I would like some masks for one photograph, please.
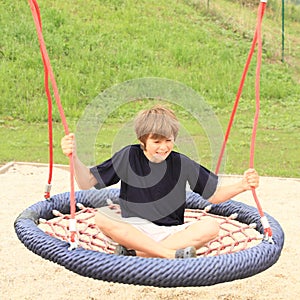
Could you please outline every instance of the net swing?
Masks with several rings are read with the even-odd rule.
[[[264,214],[254,189],[252,191],[257,208],[232,200],[216,205],[211,205],[199,195],[190,191],[186,191],[186,204],[185,221],[210,217],[217,218],[222,229],[220,236],[197,251],[198,257],[186,259],[169,259],[117,256],[112,254],[115,244],[106,240],[96,227],[93,220],[97,208],[104,207],[109,207],[118,214],[119,189],[109,188],[100,190],[74,191],[74,183],[73,158],[70,154],[70,192],[50,196],[53,159],[49,162],[49,176],[44,200],[36,203],[24,210],[15,221],[15,230],[18,237],[25,246],[30,250],[44,258],[57,263],[72,271],[81,275],[107,281],[123,283],[164,287],[191,286],[205,286],[249,277],[261,272],[272,266],[279,258],[284,242],[284,234],[280,225],[272,216]],[[265,8],[267,2],[263,1],[259,5],[256,30],[238,91],[234,107],[226,133],[216,171],[218,173],[222,157],[237,107],[248,68],[256,45],[258,46],[258,55],[256,77],[256,108],[250,153],[250,167],[253,167],[254,147],[259,108],[259,80],[262,45],[261,38],[261,24]],[[66,135],[69,131],[60,101],[57,87],[43,38],[38,3],[34,0],[29,0],[38,35],[45,73],[45,88],[48,100],[49,114],[49,139],[52,139],[51,122],[52,101],[48,85],[48,79],[50,78],[54,94],[61,115]],[[50,148],[50,158],[52,158],[52,152]]]

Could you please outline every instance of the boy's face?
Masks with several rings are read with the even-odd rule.
[[[174,144],[174,139],[173,137],[167,138],[163,137],[157,138],[153,138],[152,134],[147,138],[145,148],[146,149],[144,152],[147,158],[152,162],[159,163],[165,160],[171,152],[173,150]]]

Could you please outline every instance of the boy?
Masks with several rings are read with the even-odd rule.
[[[99,189],[112,185],[121,181],[120,194],[120,203],[122,218],[117,219],[110,216],[100,209],[95,218],[96,224],[103,233],[119,244],[114,252],[119,255],[137,255],[145,257],[178,258],[185,258],[196,257],[196,250],[217,236],[219,232],[219,224],[213,220],[202,220],[184,224],[184,214],[187,182],[191,189],[212,203],[220,203],[230,199],[240,193],[258,187],[259,179],[257,172],[253,169],[249,169],[245,172],[242,180],[234,184],[217,188],[218,177],[204,167],[180,153],[173,151],[174,143],[178,134],[179,123],[173,111],[158,105],[139,113],[135,121],[135,131],[140,144],[125,147],[113,155],[110,159],[95,167],[87,168],[77,156],[75,138],[74,134],[69,134],[63,138],[61,144],[63,152],[67,156],[73,153],[76,180],[80,189],[89,189],[94,186]]]

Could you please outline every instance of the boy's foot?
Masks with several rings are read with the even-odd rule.
[[[175,257],[176,258],[196,258],[197,256],[196,252],[196,248],[193,246],[189,246],[191,247],[187,247],[183,249],[180,249],[176,250]]]
[[[125,247],[121,245],[117,245],[115,248],[114,253],[115,255],[132,256],[136,256],[136,251],[134,250],[129,250]]]

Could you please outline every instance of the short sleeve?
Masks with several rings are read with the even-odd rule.
[[[128,154],[128,148],[124,148],[116,153],[111,158],[96,166],[90,168],[90,172],[94,175],[98,182],[95,186],[95,188],[99,189],[118,183],[121,177],[123,180],[126,176],[128,165],[128,158],[124,157]]]
[[[199,194],[205,199],[209,199],[215,192],[217,188],[218,182],[218,176],[203,166],[199,164],[194,161],[190,160],[188,168],[188,180],[191,190]]]

